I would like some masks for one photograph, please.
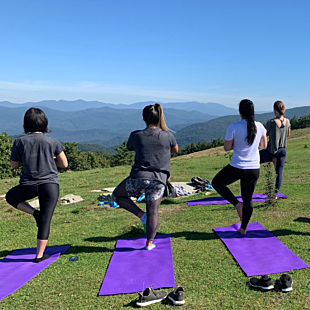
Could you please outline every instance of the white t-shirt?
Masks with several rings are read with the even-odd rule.
[[[232,166],[241,169],[256,169],[260,168],[260,160],[258,147],[260,142],[261,138],[266,135],[266,130],[263,125],[259,122],[255,122],[256,127],[257,131],[254,141],[252,145],[248,145],[247,138],[247,120],[240,120],[240,121],[230,124],[226,132],[225,140],[233,140],[233,155],[230,164]]]

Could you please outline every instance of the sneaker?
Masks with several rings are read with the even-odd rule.
[[[143,226],[144,231],[146,234],[146,226],[147,218],[147,214],[145,211],[144,213],[140,219],[141,222]]]
[[[161,301],[166,298],[167,294],[167,292],[163,291],[155,291],[151,288],[148,288],[144,290],[142,294],[140,293],[139,292],[139,297],[137,303],[136,301],[136,305],[142,307],[157,303]]]
[[[179,286],[168,294],[168,299],[175,305],[181,305],[185,304],[184,295],[184,291],[185,291],[183,287],[181,286]]]
[[[157,246],[153,243],[152,245],[148,246],[145,247],[146,250],[152,250]]]
[[[287,292],[292,291],[292,287],[293,281],[291,277],[287,274],[282,274],[284,275],[281,275],[280,279],[280,283],[282,292]]]
[[[250,279],[249,284],[253,287],[261,288],[262,289],[266,290],[270,290],[274,288],[273,282],[271,278],[266,275],[265,275],[260,278],[261,279],[255,278],[256,277]]]

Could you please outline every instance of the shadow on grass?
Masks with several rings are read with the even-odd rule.
[[[264,230],[260,231],[261,230],[250,232],[245,236],[241,235],[236,232],[221,232],[221,236],[223,239],[238,238],[267,238],[275,236],[301,235],[302,236],[310,236],[310,232],[303,232],[286,229],[277,229],[279,230],[268,231]],[[210,240],[219,239],[218,235],[214,232],[206,232],[184,231],[176,232],[170,234],[172,238],[184,238],[187,240]],[[109,242],[116,241],[120,239],[124,239],[133,238],[144,236],[143,230],[134,228],[130,231],[116,236],[107,237],[103,236],[92,237],[84,239],[85,241],[94,242]]]
[[[0,251],[0,257],[4,257],[12,253],[15,249],[10,250]]]
[[[295,219],[294,218],[294,222],[297,222],[310,223],[310,218],[303,217],[299,217]]]

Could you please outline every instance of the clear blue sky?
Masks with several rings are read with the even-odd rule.
[[[22,102],[49,99],[81,99],[117,103],[129,103],[148,100],[217,102],[235,108],[240,100],[246,97],[253,100],[258,110],[269,110],[274,100],[281,99],[290,107],[310,105],[310,1],[290,0],[231,1],[197,0],[159,0],[153,1],[141,0],[60,0],[47,1],[31,0],[5,0],[0,2],[0,101]]]

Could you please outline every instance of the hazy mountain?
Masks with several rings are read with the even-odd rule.
[[[180,147],[184,147],[184,146],[192,143],[196,143],[206,141],[210,141],[217,138],[224,138],[228,125],[233,122],[240,120],[240,115],[231,115],[209,120],[210,121],[194,124],[193,124],[180,130],[176,133],[176,138],[178,143]],[[299,117],[310,114],[310,106],[303,107],[299,107],[286,110],[285,116],[290,119],[294,117],[294,116]],[[274,113],[265,113],[261,114],[257,114],[255,119],[263,123],[270,119],[274,117]]]
[[[116,109],[108,107],[90,109],[79,111],[59,111],[44,107],[42,107],[47,115],[49,120],[49,126],[52,131],[51,135],[63,141],[74,141],[84,143],[88,143],[101,144],[109,146],[117,145],[124,140],[128,138],[129,133],[133,130],[145,127],[142,117],[142,113],[140,109]],[[22,134],[23,116],[28,107],[24,105],[14,108],[0,107],[0,132],[4,131],[11,135]],[[165,116],[167,123],[171,129],[176,130],[185,127],[198,121],[203,121],[211,119],[209,115],[194,111],[190,112],[186,111],[166,108],[165,112]]]
[[[27,108],[32,107],[37,107],[48,108],[61,111],[80,111],[88,109],[99,108],[107,107],[115,109],[143,109],[143,107],[147,105],[153,104],[155,103],[151,101],[145,102],[139,102],[127,105],[123,104],[117,104],[105,103],[97,101],[85,101],[80,99],[75,101],[57,100],[48,100],[37,102],[29,102],[21,104],[17,104],[6,101],[0,102],[0,107],[18,108],[23,107]],[[188,111],[195,111],[210,115],[214,117],[229,115],[238,114],[238,109],[233,109],[217,103],[184,102],[170,102],[166,103],[161,103],[165,110],[167,108]]]

